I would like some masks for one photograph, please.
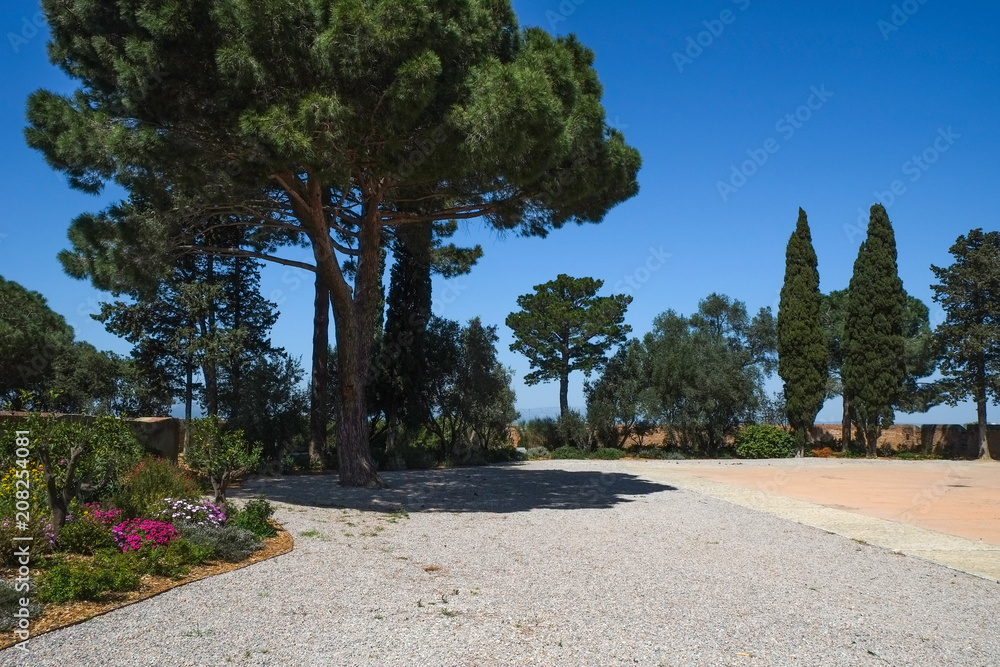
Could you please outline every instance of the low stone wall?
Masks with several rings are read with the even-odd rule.
[[[962,425],[900,425],[891,426],[884,431],[879,441],[879,446],[889,448],[897,452],[911,452],[917,454],[931,454],[949,458],[978,458],[978,428],[975,424],[968,428]],[[817,424],[810,432],[810,442],[816,445],[836,447],[841,442],[842,428],[840,424]],[[992,425],[988,427],[987,436],[991,454],[995,458],[1000,458],[1000,426]]]
[[[180,446],[182,434],[182,427],[181,420],[169,417],[145,417],[141,418],[126,419],[134,433],[139,440],[149,452],[170,460],[176,463]],[[29,413],[4,411],[0,411],[0,430],[4,430],[9,422],[17,422],[23,420]],[[52,414],[48,415],[58,419],[79,422],[93,421],[93,417],[82,415]]]

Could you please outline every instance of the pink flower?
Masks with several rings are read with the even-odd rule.
[[[154,520],[137,518],[120,523],[111,530],[117,544],[125,551],[138,550],[145,546],[159,546],[165,544],[178,537],[178,533],[172,524]]]

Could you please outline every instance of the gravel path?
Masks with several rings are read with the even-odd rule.
[[[1000,585],[717,500],[626,474],[614,462],[548,462],[499,467],[386,474],[393,489],[382,492],[340,489],[329,476],[255,479],[239,493],[264,492],[280,505],[277,517],[298,540],[292,554],[186,586],[86,623],[33,639],[28,657],[12,649],[0,654],[0,665],[116,666],[243,665],[914,665],[1000,665]]]

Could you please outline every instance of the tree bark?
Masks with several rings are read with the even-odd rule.
[[[565,417],[568,412],[568,374],[563,374],[560,378],[560,415]]]
[[[979,459],[985,461],[993,461],[989,447],[987,429],[987,402],[984,387],[978,391],[979,395],[977,398],[978,435],[979,447]]]
[[[192,421],[193,397],[193,365],[189,357],[185,364],[186,372],[185,395],[185,426],[183,446],[186,452],[190,442],[190,436]]]
[[[841,452],[846,452],[848,449],[852,440],[852,425],[850,399],[848,394],[844,390],[843,397],[842,435],[841,442]]]
[[[205,382],[205,390],[206,410],[210,416],[218,416],[218,385],[217,350],[205,350],[204,357],[203,371]],[[209,292],[210,296],[208,306],[207,339],[215,344],[217,335],[216,312],[216,301],[213,293]],[[207,277],[210,286],[214,286],[216,282],[214,262],[215,258],[211,254],[208,258]]]
[[[309,459],[311,467],[322,467],[323,455],[326,445],[326,436],[329,413],[329,372],[328,363],[330,308],[330,293],[321,275],[317,273],[315,284],[314,319],[312,361]]]

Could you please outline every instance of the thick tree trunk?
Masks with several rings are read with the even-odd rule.
[[[848,394],[844,390],[843,397],[842,435],[841,442],[841,452],[846,452],[850,445],[852,438],[852,425],[850,399]]]
[[[984,390],[979,392],[980,394],[977,400],[978,434],[979,448],[979,460],[991,461],[992,458],[989,447],[987,429],[987,402]]]
[[[206,410],[210,416],[218,416],[218,371],[216,357],[217,351],[205,352],[205,361],[203,365],[203,371],[205,382],[205,390]],[[207,337],[214,341],[217,333],[216,318],[216,302],[213,294],[209,300],[208,308]],[[214,256],[209,255],[208,260],[208,282],[210,286],[215,284]]]
[[[335,312],[339,384],[337,391],[339,414],[337,425],[337,447],[340,485],[373,488],[382,488],[384,484],[378,474],[369,446],[369,425],[367,417],[365,390],[366,368],[357,338],[344,330],[350,329],[350,322],[344,322]]]
[[[328,420],[329,396],[329,374],[328,363],[330,311],[330,295],[321,275],[317,274],[315,288],[312,364],[309,459],[311,467],[321,467],[323,460],[323,455],[326,445],[326,436]]]
[[[193,399],[193,364],[189,358],[185,365],[186,370],[185,389],[185,425],[183,446],[186,452],[190,442],[190,436],[192,421]]]
[[[569,411],[568,402],[568,398],[569,376],[568,371],[564,371],[560,378],[560,416],[565,417]]]

